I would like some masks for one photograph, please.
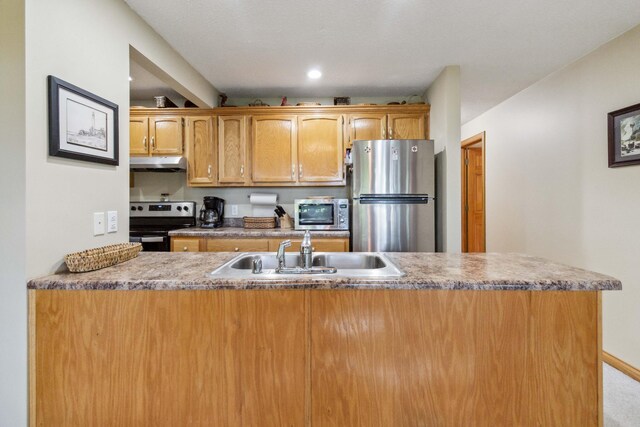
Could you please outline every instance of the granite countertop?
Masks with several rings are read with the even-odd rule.
[[[272,229],[247,229],[240,227],[225,227],[216,228],[203,228],[199,227],[187,228],[170,231],[169,235],[173,237],[204,237],[253,238],[301,238],[305,235],[303,230],[283,229],[278,228]],[[311,230],[311,236],[315,238],[350,238],[350,233],[348,230],[336,231]]]
[[[622,288],[620,281],[612,277],[521,254],[498,254],[392,253],[385,254],[406,274],[400,278],[387,278],[378,280],[334,277],[330,276],[287,276],[277,280],[260,280],[259,275],[243,280],[206,277],[206,274],[239,254],[235,253],[210,252],[204,253],[142,252],[138,257],[115,266],[87,273],[62,273],[28,281],[28,289],[105,290],[199,290],[222,289],[424,289],[469,290],[618,290]]]

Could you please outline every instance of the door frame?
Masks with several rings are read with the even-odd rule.
[[[467,193],[467,169],[465,163],[465,150],[472,147],[477,146],[482,149],[482,165],[483,187],[483,223],[484,231],[483,235],[484,239],[483,245],[486,253],[486,167],[485,130],[460,142],[461,143],[461,209],[462,213],[461,230],[461,251],[464,253],[468,252],[468,238],[467,234],[468,224],[468,217],[466,205]]]

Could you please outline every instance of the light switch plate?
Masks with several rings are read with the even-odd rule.
[[[236,217],[238,216],[238,205],[230,205],[231,209],[231,216]]]
[[[95,212],[93,215],[93,226],[94,236],[100,235],[104,235],[105,233],[105,216],[104,212]]]
[[[108,211],[107,214],[107,232],[110,233],[117,232],[118,230],[118,212],[116,211]]]

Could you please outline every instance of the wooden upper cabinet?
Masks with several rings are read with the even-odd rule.
[[[353,114],[349,115],[349,132],[347,146],[351,147],[354,140],[373,140],[386,139],[387,119],[387,114],[373,113],[368,114],[364,113],[359,114]]]
[[[242,115],[236,116],[220,116],[218,119],[218,151],[219,167],[218,182],[222,184],[243,184],[247,182],[248,171],[247,170],[247,139],[246,116]]]
[[[316,116],[298,116],[298,141],[297,145],[298,167],[298,182],[338,182],[343,180],[344,115],[318,115]]]
[[[130,155],[148,155],[149,151],[148,117],[130,117],[130,145],[129,149]]]
[[[167,155],[177,155],[183,153],[182,122],[182,117],[176,116],[160,116],[156,117],[149,117],[149,125],[150,151],[152,155],[158,154]]]
[[[252,174],[251,178],[254,183],[289,183],[296,182],[297,174],[297,155],[296,151],[297,133],[297,115],[265,115],[252,117],[252,142],[251,146],[252,166]]]
[[[207,116],[199,116],[197,117],[187,117],[185,134],[188,163],[188,184],[192,186],[199,186],[214,185],[216,181],[217,169],[215,142],[214,138],[216,125],[213,117]]]
[[[388,126],[387,139],[426,139],[426,128],[425,126],[426,118],[424,114],[388,114]]]

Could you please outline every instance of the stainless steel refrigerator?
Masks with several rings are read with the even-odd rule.
[[[386,252],[431,252],[435,251],[434,187],[434,145],[432,140],[354,140],[351,154],[353,163],[352,190],[353,203],[352,212],[352,250],[359,252],[381,251]]]

